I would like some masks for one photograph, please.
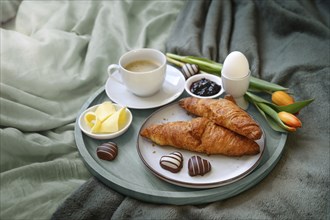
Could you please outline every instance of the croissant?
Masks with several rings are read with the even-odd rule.
[[[180,99],[179,104],[182,108],[195,115],[205,117],[211,120],[215,123],[246,137],[253,140],[257,140],[261,138],[262,134],[262,131],[258,124],[254,121],[252,117],[233,102],[226,99],[202,99],[191,97]]]
[[[178,121],[151,125],[141,130],[140,134],[141,136],[149,139],[155,143],[162,146],[167,145],[175,147],[179,149],[183,149],[195,152],[204,153],[210,155],[219,154],[230,156],[254,155],[260,153],[259,145],[252,140],[238,134],[218,125],[206,118],[198,117],[188,121]]]

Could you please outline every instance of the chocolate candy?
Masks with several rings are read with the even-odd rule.
[[[103,159],[101,160],[106,160],[111,161],[115,159],[118,153],[118,148],[116,143],[112,142],[106,142],[108,143],[104,143],[97,147],[97,150],[96,150],[98,158]]]
[[[205,159],[203,159],[199,156],[192,156],[188,161],[188,165],[189,175],[191,176],[195,176],[200,175],[202,176],[207,173],[211,170],[211,166],[210,162]]]
[[[199,73],[199,69],[198,65],[194,64],[192,64],[186,63],[188,64],[184,64],[182,67],[181,71],[183,74],[185,78],[186,79],[187,79],[192,76],[198,73]]]
[[[161,157],[160,162],[160,166],[164,169],[174,173],[176,173],[180,171],[183,165],[183,157],[181,153],[179,152],[173,152],[168,155],[164,156]]]

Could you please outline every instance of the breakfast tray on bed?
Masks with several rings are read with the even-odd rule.
[[[258,166],[249,174],[243,178],[229,184],[213,188],[198,189],[179,186],[163,181],[148,170],[140,158],[137,149],[137,145],[138,133],[142,124],[158,108],[150,109],[131,109],[133,116],[133,120],[132,124],[125,134],[112,140],[117,143],[119,149],[117,158],[113,161],[103,161],[98,158],[96,154],[96,148],[106,140],[96,140],[89,137],[82,133],[77,122],[75,125],[75,138],[78,149],[86,166],[91,173],[109,187],[124,195],[148,202],[180,205],[191,204],[198,204],[207,203],[224,199],[234,196],[250,188],[255,185],[260,181],[274,168],[281,156],[287,137],[287,133],[280,133],[272,130],[262,116],[258,112],[251,104],[247,112],[252,115],[261,126],[265,134],[265,148]],[[103,87],[92,96],[85,103],[80,110],[78,117],[83,111],[92,106],[109,100]],[[185,92],[179,98],[186,97]]]

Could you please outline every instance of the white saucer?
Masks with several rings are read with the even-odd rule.
[[[117,82],[109,77],[106,83],[105,88],[106,93],[109,98],[114,102],[127,107],[135,109],[146,109],[158,107],[162,106],[169,103],[177,98],[181,95],[184,90],[185,84],[185,79],[183,75],[179,70],[172,66],[167,65],[166,76],[165,81],[161,90],[154,95],[149,97],[140,97],[133,94],[127,90],[125,86]],[[120,77],[119,72],[115,71],[113,74],[114,77]]]

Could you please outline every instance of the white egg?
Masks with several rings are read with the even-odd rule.
[[[238,51],[233,51],[227,56],[223,64],[223,68],[222,69],[221,74],[229,78],[241,78],[246,76],[249,72],[249,64],[247,59],[244,54]]]

